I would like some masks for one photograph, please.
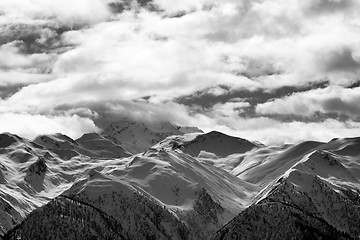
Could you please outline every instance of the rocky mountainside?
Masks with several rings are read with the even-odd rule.
[[[321,150],[315,150],[306,156],[280,177],[277,178],[259,193],[254,199],[254,204],[240,214],[217,233],[214,239],[256,239],[254,233],[258,239],[358,239],[360,228],[360,192],[359,175],[353,174],[358,171],[350,171],[341,161],[342,157],[332,152]],[[353,164],[359,169],[359,162],[354,160]],[[321,148],[329,148],[329,144],[324,144]]]
[[[73,182],[87,172],[87,169],[105,160],[117,159],[121,157],[131,156],[122,147],[96,134],[90,134],[91,137],[81,137],[78,142],[66,136],[61,134],[39,136],[33,141],[28,140],[12,134],[6,133],[0,135],[0,181],[1,185],[0,192],[0,233],[4,233],[20,222],[33,210],[45,204],[50,200],[57,196],[70,187]]]
[[[219,169],[199,163],[188,155],[184,155],[179,152],[169,152],[153,149],[143,155],[133,157],[126,159],[102,161],[102,164],[87,164],[85,173],[75,181],[62,195],[71,199],[85,204],[95,209],[99,209],[112,219],[127,232],[130,239],[208,239],[217,230],[243,209],[247,203],[256,192],[256,187],[241,180]],[[54,235],[58,236],[56,225],[63,224],[65,229],[69,221],[57,223],[56,218],[61,217],[61,212],[53,216],[48,211],[52,212],[53,202],[39,208],[40,213],[45,215],[43,224],[53,221],[55,226],[47,226],[46,229],[53,229]],[[25,236],[32,227],[31,222],[35,215],[30,214],[16,230],[9,233],[6,237],[15,236]],[[86,212],[85,217],[76,215],[72,221],[79,219],[89,219]],[[93,224],[101,224],[102,218]],[[54,198],[57,202],[59,197]],[[106,225],[106,229],[111,227]],[[113,234],[110,230],[109,235]]]
[[[360,143],[359,138],[334,139],[327,143],[309,141],[295,145],[269,146],[216,132],[202,133],[196,128],[181,128],[169,123],[146,124],[122,120],[109,126],[102,134],[88,133],[75,140],[61,134],[43,135],[31,141],[9,133],[0,134],[0,235],[5,239],[222,239],[357,239],[360,234]]]

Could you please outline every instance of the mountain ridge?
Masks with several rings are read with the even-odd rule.
[[[82,233],[71,227],[73,236],[119,239],[230,239],[234,237],[245,239],[261,236],[268,239],[282,239],[292,236],[296,239],[321,238],[353,239],[360,235],[358,228],[360,216],[360,164],[356,157],[360,155],[359,138],[348,138],[334,139],[327,143],[309,141],[294,145],[278,146],[268,146],[214,131],[207,133],[181,133],[178,127],[170,123],[155,125],[149,128],[144,124],[128,122],[129,128],[138,130],[133,136],[142,136],[146,127],[149,137],[141,147],[144,151],[130,154],[121,144],[121,138],[117,140],[99,133],[87,133],[75,140],[61,134],[42,135],[31,141],[9,133],[0,134],[0,222],[0,235],[5,233],[5,239],[13,239],[19,236],[37,236],[31,226],[48,230],[47,239],[58,239],[53,236],[67,236],[63,229],[77,219],[83,224],[78,226]],[[72,212],[67,215],[60,210],[51,216],[59,205],[67,206]],[[284,221],[286,228],[281,229],[275,227]],[[153,145],[149,145],[154,136],[159,137]],[[257,230],[258,236],[253,235],[248,229]],[[120,235],[111,226],[118,226]],[[58,224],[59,230],[53,230]],[[60,217],[67,216],[67,220]]]

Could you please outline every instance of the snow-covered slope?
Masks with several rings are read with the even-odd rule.
[[[95,170],[90,172],[88,178],[78,182],[63,194],[71,198],[99,209],[111,217],[128,233],[129,239],[181,239],[181,236],[185,234],[188,235],[186,226],[173,214],[166,209],[153,198],[138,190],[132,186],[127,182],[115,177],[105,175]]]
[[[182,126],[178,126],[169,122],[163,121],[145,122],[138,122],[125,118],[109,125],[102,133],[102,135],[110,140],[119,144],[126,149],[129,153],[135,154],[143,152],[147,150],[154,145],[158,143],[164,139],[170,136],[178,135],[200,133],[204,133],[199,128],[195,127]]]
[[[59,194],[58,190],[52,187],[61,181],[65,184],[61,187],[66,187],[66,182],[61,175],[54,174],[54,167],[56,160],[49,152],[42,147],[25,139],[9,134],[2,134],[1,139],[9,143],[8,139],[16,139],[9,145],[2,142],[0,150],[0,166],[2,178],[0,193],[0,232],[4,233],[18,223],[29,213],[36,208],[44,204],[52,198]]]
[[[137,239],[144,239],[145,233],[139,227],[152,229],[150,225],[145,227],[141,224],[127,224],[128,221],[134,222],[134,213],[140,217],[135,219],[147,219],[140,210],[146,207],[133,206],[133,192],[139,195],[139,202],[149,202],[158,206],[149,209],[166,209],[166,213],[160,213],[165,216],[170,213],[185,223],[190,233],[190,239],[208,239],[214,232],[247,206],[258,190],[256,186],[245,182],[220,169],[199,162],[190,156],[179,151],[171,151],[152,149],[144,153],[127,159],[123,159],[121,163],[114,161],[108,162],[102,170],[99,166],[93,172],[89,173],[91,181],[80,182],[64,194],[76,197],[98,207],[118,220],[127,231],[139,234],[132,236]],[[172,228],[165,232],[156,234],[158,240],[163,235],[171,235],[173,239],[177,239],[176,234],[178,224],[168,217],[164,225]],[[118,202],[126,202],[121,204]]]
[[[162,141],[158,144],[153,147],[156,148],[162,148],[176,150],[174,149],[179,149],[184,152],[189,154],[194,157],[203,157],[212,159],[213,158],[217,159],[225,157],[232,154],[239,153],[244,153],[256,148],[260,147],[260,145],[251,142],[245,139],[240,138],[227,135],[220,132],[214,131],[210,131],[212,132],[201,134],[203,133],[193,133],[187,134],[180,136],[176,136],[170,137]]]
[[[77,145],[75,141],[67,136],[60,133],[56,133],[58,134],[48,135],[42,135],[35,138],[33,142],[46,148],[50,150],[59,156],[60,158],[65,159],[71,159],[71,158],[79,155],[79,154],[75,149]]]
[[[56,154],[63,159],[71,159],[72,157],[84,155],[84,156],[100,158],[118,158],[130,156],[131,154],[126,151],[123,147],[96,133],[87,133],[78,139],[74,140],[67,136],[59,133],[51,135],[45,135],[39,136],[34,139],[34,142],[42,146]]]
[[[84,162],[80,159],[73,158],[66,160],[57,159],[56,167],[60,167],[58,175],[67,164],[67,172],[76,173],[62,194],[72,199],[86,203],[110,216],[128,233],[131,239],[147,239],[151,237],[158,239],[184,239],[184,235],[189,239],[208,239],[213,233],[246,207],[257,192],[257,187],[241,180],[214,166],[201,163],[180,151],[168,151],[152,149],[143,154],[128,158],[103,161]],[[40,160],[30,167],[37,177],[43,179],[37,181],[43,188],[36,187],[38,193],[34,198],[49,191],[44,183],[44,179],[49,178],[48,174],[55,172],[53,162]],[[33,216],[29,216],[23,224],[25,230],[20,227],[16,234],[26,234],[29,229],[27,221],[32,221]],[[45,211],[44,221],[49,219],[47,208],[52,208],[51,204],[43,207],[41,211]],[[60,189],[55,184],[52,189]],[[69,224],[60,220],[60,224]]]
[[[39,136],[33,142],[8,133],[0,135],[0,235],[5,233],[19,223],[24,221],[6,235],[5,239],[41,239],[41,234],[32,229],[41,229],[49,233],[45,239],[63,239],[67,237],[87,239],[209,239],[220,227],[214,239],[287,239],[291,236],[295,239],[350,239],[359,237],[360,201],[360,151],[358,138],[334,139],[328,143],[306,142],[296,145],[266,146],[216,132],[183,134],[178,127],[168,123],[149,125],[127,121],[124,129],[113,126],[110,132],[121,132],[112,136],[89,133],[76,140],[61,134]],[[130,155],[123,146],[141,151],[136,155]]]
[[[130,156],[121,147],[110,142],[106,139],[99,141],[104,144],[97,143],[93,146],[86,144],[82,147],[83,141],[79,143],[61,134],[40,136],[34,142],[8,133],[0,135],[0,177],[0,234],[4,233],[20,222],[25,216],[35,209],[43,205],[70,187],[73,182],[87,172],[87,169],[95,167],[97,163],[101,163],[104,159],[103,153],[107,153],[108,159],[123,156]]]
[[[334,139],[330,141],[330,142],[323,146],[323,149],[325,149],[333,152],[340,155],[346,156],[359,157],[360,155],[360,137],[356,138],[346,138]]]
[[[254,199],[253,205],[240,214],[216,234],[215,239],[249,239],[257,237],[263,239],[357,239],[360,234],[360,185],[358,180],[360,176],[357,171],[352,171],[347,166],[350,160],[346,155],[346,163],[341,162],[345,157],[338,155],[338,145],[331,142],[327,144],[320,144],[317,149],[309,152],[305,151],[300,160],[298,154],[290,155],[296,158],[295,164],[291,158],[287,159],[294,165],[284,173],[274,178],[275,174],[270,176],[272,180]],[[357,158],[352,157],[353,167],[359,164]],[[349,146],[353,141],[347,142],[343,138],[342,145]],[[281,228],[276,227],[281,224]]]
[[[107,138],[119,144],[125,148],[129,153],[136,154],[145,151],[162,140],[169,136],[175,135],[179,135],[183,134],[176,126],[168,122],[156,122],[152,123],[146,122],[136,122],[131,120],[125,119],[120,120],[111,124],[103,131],[102,135]]]
[[[264,187],[275,179],[282,175],[302,159],[307,154],[323,145],[323,143],[309,141],[294,145],[288,145],[277,147],[270,147],[266,146],[255,148],[250,151],[243,154],[234,154],[216,161],[214,165],[218,167],[223,168],[232,174],[244,180]],[[202,160],[206,160],[203,157]]]
[[[356,239],[359,235],[360,214],[359,195],[359,191],[353,193],[353,190],[345,189],[339,191],[335,191],[328,182],[322,180],[317,176],[296,170],[292,170],[287,175],[280,179],[272,190],[262,200],[248,208],[217,233],[214,239],[251,239],[257,237],[260,239]],[[281,224],[281,228],[277,227]]]
[[[130,156],[131,154],[124,149],[123,147],[96,133],[87,133],[83,135],[83,136],[76,140],[77,146],[81,147],[77,149],[79,152],[84,154],[88,156],[102,158],[118,158]]]
[[[134,157],[125,168],[126,173],[125,178],[134,183],[168,206],[185,209],[193,204],[194,198],[194,192],[198,191],[203,188],[218,202],[224,207],[234,212],[239,211],[247,205],[251,198],[252,194],[256,193],[257,187],[253,185],[241,180],[230,174],[209,164],[205,164],[198,161],[194,158],[179,151],[172,151],[152,149],[142,155]]]
[[[258,146],[244,139],[243,139],[226,135],[219,132],[213,131],[206,134],[202,134],[197,136],[193,140],[183,144],[181,148],[183,151],[188,153],[193,156],[198,156],[201,151],[213,153],[217,156],[224,157],[234,153],[243,153],[248,151]]]
[[[180,150],[164,149],[151,149],[141,154],[127,158],[97,157],[88,153],[95,151],[108,153],[109,145],[117,149],[117,145],[113,146],[110,141],[96,134],[87,134],[75,141],[61,134],[40,136],[35,139],[36,143],[23,139],[14,142],[10,145],[5,143],[9,148],[2,148],[2,156],[11,168],[11,172],[6,168],[2,173],[5,185],[4,195],[12,207],[13,212],[6,209],[8,218],[0,222],[3,227],[3,233],[18,223],[32,211],[42,206],[46,216],[44,220],[56,221],[56,217],[48,217],[48,207],[53,205],[45,205],[51,199],[63,194],[76,200],[85,202],[102,211],[112,218],[127,231],[138,239],[146,239],[150,233],[154,233],[153,237],[159,239],[163,238],[182,239],[184,234],[191,239],[208,239],[213,233],[246,207],[258,191],[257,187],[238,178],[210,164],[200,162]],[[23,225],[28,230],[26,221],[33,219],[30,215]],[[17,160],[21,161],[21,165],[13,164]],[[11,192],[14,187],[19,196]],[[124,205],[119,206],[119,202],[123,201]],[[8,179],[7,175],[11,175],[12,179]],[[21,228],[20,232],[28,231]],[[15,195],[15,200],[9,198]],[[16,138],[10,135],[9,139]],[[16,178],[16,181],[8,181]],[[125,210],[130,207],[131,211]],[[157,216],[154,221],[153,215]],[[138,221],[144,219],[143,223]],[[102,225],[101,221],[96,223]]]

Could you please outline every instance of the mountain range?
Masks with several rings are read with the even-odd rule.
[[[181,127],[168,122],[139,122],[128,119],[122,119],[111,124],[100,133],[87,133],[75,140],[60,133],[39,136],[31,140],[9,133],[0,134],[0,233],[2,239],[359,239],[360,233],[360,138],[344,138],[334,139],[326,143],[310,141],[279,146],[270,146],[214,131],[206,133],[195,127]]]

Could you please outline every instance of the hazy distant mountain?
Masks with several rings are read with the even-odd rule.
[[[122,120],[110,125],[102,134],[88,133],[76,140],[61,134],[39,136],[32,141],[8,133],[0,134],[0,233],[7,239],[221,239],[355,239],[360,235],[360,161],[360,138],[334,139],[328,143],[306,142],[295,145],[267,146],[218,132],[202,133],[196,128],[183,129],[170,123],[142,123],[126,120]]]
[[[119,144],[130,153],[135,154],[145,151],[162,140],[170,136],[177,135],[182,135],[186,133],[202,132],[201,130],[195,127],[180,127],[168,122],[161,121],[157,122],[138,122],[131,120],[127,119],[123,119],[109,125],[102,133],[103,136]]]

